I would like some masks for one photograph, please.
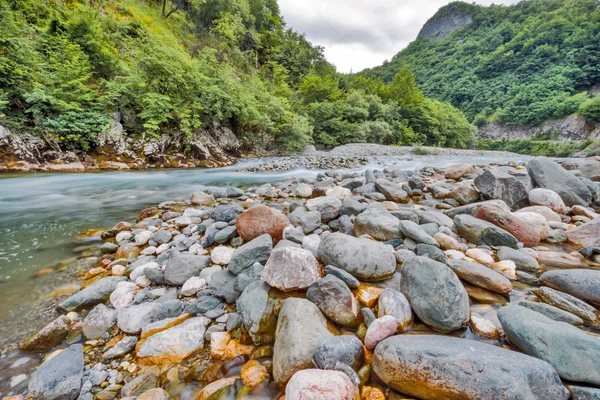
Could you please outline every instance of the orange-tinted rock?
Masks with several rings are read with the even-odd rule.
[[[241,378],[244,383],[244,385],[250,388],[254,388],[261,382],[269,377],[266,367],[259,362],[255,360],[251,360],[242,367],[240,372]]]
[[[282,212],[264,205],[258,205],[246,211],[237,218],[236,222],[236,226],[238,233],[243,240],[247,242],[263,234],[268,234],[273,238],[274,242],[281,240],[284,228],[290,224],[289,220]]]
[[[446,170],[445,178],[448,179],[458,180],[465,175],[470,174],[474,172],[474,166],[467,164],[456,164],[449,166]]]
[[[523,219],[497,207],[486,205],[481,207],[480,207],[475,216],[475,217],[489,222],[509,232],[510,233],[527,247],[534,247],[538,245],[540,241],[540,232],[537,231],[534,226],[526,223]]]

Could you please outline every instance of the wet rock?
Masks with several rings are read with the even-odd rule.
[[[365,348],[372,351],[376,347],[378,343],[387,338],[396,334],[398,327],[398,323],[397,319],[389,315],[385,315],[385,316],[378,318],[371,323],[368,328],[365,337]]]
[[[107,350],[103,355],[103,360],[108,360],[123,356],[133,350],[139,339],[135,336],[126,336],[118,342],[112,347]]]
[[[194,276],[198,276],[201,270],[208,266],[210,262],[210,257],[202,256],[196,256],[190,253],[181,253],[174,249],[170,252],[170,257],[165,267],[164,274],[165,283],[172,285],[181,286],[190,278]]]
[[[475,217],[489,222],[510,233],[519,241],[523,243],[527,247],[534,247],[538,245],[541,239],[540,231],[515,214],[508,213],[499,208],[491,206],[482,206],[477,212]]]
[[[203,348],[204,344],[204,334],[207,326],[210,322],[209,318],[202,317],[185,320],[185,322],[149,337],[140,347],[137,353],[138,357],[146,361],[157,364],[161,364],[165,362],[176,364]]]
[[[98,339],[116,323],[117,315],[116,311],[110,309],[103,304],[99,304],[91,310],[83,321],[82,331],[84,336],[88,339]]]
[[[275,338],[273,361],[273,376],[276,382],[282,386],[286,384],[296,372],[313,367],[313,360],[317,346],[325,339],[332,335],[327,328],[325,318],[316,305],[307,300],[294,298],[283,300],[277,323],[277,328]]]
[[[349,273],[358,278],[366,280],[382,280],[387,278],[393,274],[396,268],[396,263],[393,249],[391,246],[370,240],[357,238],[339,233],[334,233],[323,239],[319,247],[318,254],[321,261],[326,265],[331,265],[339,268]]]
[[[24,351],[42,351],[47,350],[59,344],[64,339],[67,337],[70,331],[70,320],[64,316],[59,316],[59,317],[47,325],[22,343],[19,348]]]
[[[320,197],[309,200],[306,203],[306,208],[311,211],[316,211],[320,212],[322,222],[327,222],[338,217],[340,214],[340,210],[342,203],[338,198],[332,197],[324,196],[326,197]]]
[[[115,290],[118,283],[127,280],[127,277],[115,276],[103,278],[97,281],[63,301],[58,307],[58,309],[64,312],[75,311],[85,307],[92,306],[107,301],[111,293]]]
[[[476,286],[495,292],[503,294],[508,293],[512,290],[512,285],[509,279],[497,272],[478,263],[464,260],[449,260],[447,264],[456,274],[460,278]]]
[[[360,399],[358,389],[344,373],[338,371],[328,370],[309,369],[296,372],[287,385],[285,392],[285,400],[301,400],[305,399],[324,400],[330,399],[345,400],[356,400]]]
[[[558,270],[545,272],[540,278],[540,283],[562,292],[567,293],[580,299],[600,307],[600,271],[588,269],[572,269],[570,270]]]
[[[529,201],[532,206],[544,206],[559,214],[564,215],[568,215],[568,210],[564,202],[560,196],[555,192],[551,190],[541,188],[537,188],[532,190],[529,194]]]
[[[213,196],[204,192],[198,192],[193,194],[192,195],[190,199],[190,200],[193,205],[210,205],[210,204],[215,202],[215,200]]]
[[[356,236],[360,236],[366,234],[378,240],[384,241],[401,238],[400,237],[398,226],[399,220],[387,211],[375,209],[368,209],[356,217],[354,224],[354,231]]]
[[[567,236],[569,241],[583,247],[592,246],[596,247],[600,246],[600,218],[598,218],[574,228],[567,231]]]
[[[261,278],[268,284],[281,290],[286,292],[301,289],[305,289],[320,279],[323,274],[316,258],[310,251],[298,248],[286,247],[274,249],[269,259],[266,263]]]
[[[468,174],[472,174],[474,171],[474,166],[467,164],[455,164],[450,166],[446,169],[445,178],[448,179],[458,180],[464,176]]]
[[[243,320],[243,323],[251,337],[255,345],[266,345],[272,343],[275,337],[275,332],[277,325],[277,317],[274,312],[275,309],[279,303],[279,300],[269,297],[270,286],[260,280],[249,285],[238,299],[236,303],[237,309]]]
[[[573,174],[549,159],[543,157],[539,157],[528,162],[527,169],[529,175],[530,175],[535,186],[555,191],[562,199],[567,206],[580,205],[587,206],[592,200],[592,195],[586,185]]]
[[[529,205],[528,197],[528,193],[531,188],[531,183],[527,184],[518,178],[499,169],[495,168],[490,168],[474,180],[474,184],[486,200],[498,199],[502,200],[511,208],[520,208]]]
[[[548,399],[565,400],[569,398],[569,394],[552,367],[545,362],[532,357],[477,341],[446,336],[420,335],[398,335],[382,341],[375,350],[373,357],[373,371],[382,381],[393,389],[417,398],[434,399],[504,399],[511,398],[544,400]]]
[[[542,287],[532,292],[541,300],[541,301],[573,314],[583,319],[586,324],[593,325],[597,324],[599,320],[595,308],[571,295],[546,287]]]
[[[194,400],[208,400],[214,397],[212,395],[218,396],[218,392],[221,393],[221,389],[224,396],[232,395],[226,391],[228,387],[232,387],[239,378],[238,376],[233,376],[231,377],[223,378],[213,382],[203,387],[201,391],[197,394]]]
[[[572,325],[579,326],[584,324],[584,321],[579,317],[571,313],[550,305],[548,304],[523,300],[516,303],[518,305],[540,313],[544,315],[549,318],[559,322],[564,322]]]
[[[495,263],[490,266],[491,269],[505,276],[510,280],[517,280],[516,271],[516,264],[512,261],[508,260],[504,260]]]
[[[596,385],[600,384],[600,341],[596,338],[573,326],[562,322],[555,321],[541,314],[524,307],[516,306],[505,306],[498,311],[498,316],[507,337],[511,343],[530,355],[543,360],[553,366],[562,378],[572,381],[590,383]]]
[[[498,249],[497,256],[500,260],[508,260],[513,261],[518,268],[520,268],[531,271],[538,271],[540,267],[538,261],[533,257],[521,251],[515,250],[508,247],[503,246]]]
[[[379,297],[378,302],[378,317],[380,318],[387,315],[397,319],[397,332],[404,332],[412,322],[412,313],[409,302],[403,294],[396,290],[389,288],[385,288]]]
[[[344,282],[350,289],[355,289],[359,287],[360,283],[357,279],[347,272],[339,268],[329,265],[324,268],[325,273],[328,275],[332,275],[338,278]]]
[[[240,372],[240,376],[245,386],[249,387],[251,389],[255,388],[259,384],[263,381],[269,378],[269,375],[266,367],[261,364],[256,360],[251,360],[243,366]]]
[[[332,275],[328,275],[323,278],[316,281],[309,287],[305,297],[318,306],[323,314],[338,324],[343,326],[352,328],[358,326],[362,320],[362,315],[360,307],[357,301],[348,287],[342,280]]]
[[[468,250],[465,254],[466,256],[471,258],[480,263],[488,266],[494,264],[495,262],[494,258],[490,254],[490,252],[483,249],[477,248],[473,248]]]
[[[236,226],[239,236],[246,242],[250,241],[262,235],[267,234],[271,236],[273,241],[277,242],[282,239],[283,231],[286,226],[290,225],[289,219],[280,211],[264,205],[259,205],[249,209],[239,216],[236,221]]]
[[[469,298],[467,292],[454,272],[442,264],[424,257],[415,257],[407,260],[403,265],[401,272],[401,292],[405,295],[418,318],[433,329],[442,332],[451,332],[467,325],[469,318]]]
[[[273,247],[273,241],[270,235],[264,234],[241,246],[235,250],[227,269],[234,275],[238,275],[247,268],[256,263],[264,264],[270,257]]]
[[[505,246],[517,249],[518,241],[513,235],[491,223],[465,214],[455,216],[454,221],[459,235],[471,242],[477,244],[485,244],[491,246]]]
[[[337,363],[342,363],[347,365],[356,371],[360,369],[364,363],[364,350],[362,342],[356,336],[350,335],[344,335],[342,336],[331,336],[322,341],[317,347],[315,353],[315,357],[316,365],[322,369],[334,369]]]
[[[156,376],[150,373],[148,373],[139,376],[133,379],[123,386],[121,390],[121,398],[131,397],[135,397],[140,395],[147,391],[157,387],[157,381]]]
[[[33,373],[29,382],[28,391],[28,396],[40,400],[73,400],[78,397],[82,383],[84,365],[83,348],[82,344],[74,344],[69,347],[45,362]]]

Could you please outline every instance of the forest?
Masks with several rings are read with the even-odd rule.
[[[27,132],[53,142],[65,149],[93,151],[99,136],[108,130],[115,114],[119,116],[126,135],[131,139],[172,135],[184,143],[204,126],[216,120],[226,126],[247,143],[264,143],[290,151],[300,150],[311,144],[326,148],[347,143],[366,142],[400,145],[419,144],[462,148],[473,146],[475,129],[462,112],[448,102],[425,97],[410,68],[399,68],[384,79],[341,74],[325,59],[323,48],[309,42],[304,35],[287,27],[276,0],[0,0],[0,123],[15,134]]]
[[[458,14],[472,16],[473,22],[443,40],[418,39],[384,65],[359,73],[363,76],[388,82],[393,80],[396,72],[403,68],[411,68],[419,85],[425,95],[451,104],[463,111],[471,122],[478,126],[494,122],[509,126],[528,126],[578,113],[588,120],[600,121],[600,99],[596,97],[600,80],[600,2],[596,0],[525,0],[511,6],[496,6],[484,7],[460,2],[451,4]]]

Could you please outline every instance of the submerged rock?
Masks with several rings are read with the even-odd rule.
[[[127,281],[127,278],[122,276],[112,276],[103,278],[95,282],[63,301],[58,307],[59,310],[66,312],[79,310],[84,307],[90,306],[105,302],[116,288],[119,282]]]
[[[329,370],[307,369],[307,370],[296,372],[288,384],[285,391],[285,400],[302,400],[306,399],[321,400],[333,399],[340,400],[356,400],[360,399],[358,389],[352,382],[347,375],[341,372]]]

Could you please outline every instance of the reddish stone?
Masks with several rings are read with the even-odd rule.
[[[275,243],[281,240],[284,228],[290,225],[290,221],[282,212],[264,205],[258,205],[246,211],[237,218],[236,223],[236,227],[239,235],[243,240],[247,242],[256,238],[264,234],[269,234]]]
[[[489,222],[509,232],[527,247],[534,247],[538,245],[540,241],[540,232],[537,231],[534,226],[527,223],[521,218],[502,209],[494,206],[486,205],[481,207],[480,207],[475,216],[475,217]]]

